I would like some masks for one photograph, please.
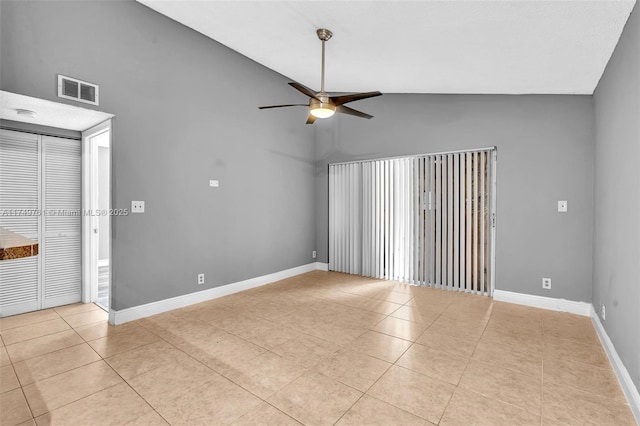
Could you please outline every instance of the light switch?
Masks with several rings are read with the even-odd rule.
[[[567,202],[566,200],[564,201],[558,201],[558,212],[567,212],[568,210]]]
[[[143,201],[132,201],[131,204],[131,212],[134,213],[144,213],[145,209],[145,202]]]
[[[209,186],[212,187],[219,187],[219,181],[217,180],[210,180],[209,182]]]

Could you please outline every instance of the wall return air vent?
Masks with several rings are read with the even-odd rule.
[[[58,75],[58,97],[64,98],[95,105],[99,105],[99,89],[98,85],[83,81],[74,78]]]

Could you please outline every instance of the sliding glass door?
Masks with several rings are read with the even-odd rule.
[[[491,294],[493,285],[495,218],[495,176],[496,150],[487,149],[335,164],[329,166],[330,213],[329,218],[329,270],[484,294]]]

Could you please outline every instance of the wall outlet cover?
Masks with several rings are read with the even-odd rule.
[[[567,212],[568,210],[568,204],[566,200],[562,201],[558,201],[558,212]]]
[[[200,273],[202,274],[198,274],[197,278],[197,282],[199,286],[200,285],[204,284],[205,280],[205,276],[204,273]]]
[[[545,289],[551,289],[551,278],[542,278],[542,288]]]
[[[131,204],[131,212],[134,213],[144,213],[145,209],[145,202],[143,201],[132,201]]]

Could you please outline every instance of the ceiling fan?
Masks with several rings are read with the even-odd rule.
[[[322,54],[321,87],[320,92],[316,93],[308,87],[296,82],[290,82],[289,85],[293,87],[310,98],[308,104],[292,104],[265,106],[258,107],[261,109],[266,109],[297,106],[308,106],[309,113],[306,124],[313,124],[317,118],[326,118],[330,117],[336,112],[352,115],[357,117],[369,119],[373,116],[343,105],[347,103],[368,98],[383,95],[379,91],[371,92],[358,93],[336,96],[330,96],[324,89],[325,63],[325,42],[329,40],[333,35],[331,31],[327,29],[319,29],[315,32],[322,43]]]

